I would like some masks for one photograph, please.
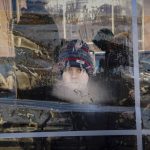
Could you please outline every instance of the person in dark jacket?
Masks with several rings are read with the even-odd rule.
[[[114,62],[112,62],[112,57],[113,59],[112,52],[112,43],[114,36],[114,35],[110,29],[104,28],[102,29],[100,29],[97,33],[95,37],[93,38],[93,42],[100,50],[105,51],[105,55],[104,70],[105,76],[109,76],[110,69],[114,66]]]
[[[92,58],[90,54],[88,45],[84,41],[80,40],[72,40],[67,43],[60,51],[57,64],[52,68],[57,72],[58,76],[57,80],[52,89],[52,93],[49,93],[52,99],[57,101],[70,103],[83,104],[102,104],[102,100],[105,100],[105,91],[95,83],[90,83],[92,82],[91,78],[92,78],[94,68]],[[115,120],[114,116],[109,113],[85,112],[70,112],[66,113],[67,118],[71,118],[72,130],[78,131],[79,130],[102,130],[113,129],[115,125],[113,124]],[[51,144],[51,150],[55,149],[59,150],[68,149],[78,150],[81,149],[85,150],[94,148],[94,150],[103,149],[107,148],[107,144],[108,140],[104,137],[99,137],[95,139],[95,141],[93,137],[71,137],[65,138],[61,137],[63,138],[58,138],[52,139]],[[61,115],[60,113],[56,115]],[[93,144],[93,139],[95,143]],[[114,119],[114,121],[111,120]]]

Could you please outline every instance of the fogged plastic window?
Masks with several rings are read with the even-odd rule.
[[[143,9],[144,15],[143,19],[144,21],[143,31],[144,39],[144,50],[140,50],[139,53],[139,60],[140,80],[140,85],[141,103],[142,113],[143,129],[150,129],[150,96],[150,46],[148,40],[148,39],[150,35],[150,31],[149,26],[150,22],[149,20],[150,16],[150,12],[148,8],[149,6],[149,4],[147,0],[145,0],[143,3],[144,11]]]
[[[8,36],[6,41],[12,49],[11,54],[9,47],[8,49],[10,59],[5,57],[9,55],[2,55],[2,66],[0,70],[1,74],[1,92],[0,94],[1,98],[10,98],[6,100],[2,99],[1,102],[5,104],[15,104],[16,108],[7,106],[8,111],[4,113],[3,106],[1,110],[2,126],[9,132],[12,126],[17,127],[21,125],[22,129],[16,128],[16,131],[22,130],[27,127],[25,130],[33,130],[37,131],[42,130],[70,130],[115,129],[124,129],[135,128],[134,97],[133,68],[132,43],[132,36],[131,1],[125,2],[121,0],[115,1],[65,0],[67,1],[41,0],[32,0],[12,1],[6,2],[2,0],[1,5],[2,14],[6,21],[4,25],[7,31],[3,32]],[[10,126],[6,126],[8,122]]]

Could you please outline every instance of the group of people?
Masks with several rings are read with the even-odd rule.
[[[55,65],[53,66],[53,70],[57,75],[56,81],[54,84],[51,92],[49,92],[50,100],[54,100],[64,102],[68,102],[82,104],[94,104],[105,105],[109,103],[115,104],[112,101],[112,97],[108,93],[107,89],[112,89],[118,93],[119,88],[125,85],[119,85],[122,83],[117,78],[117,83],[113,80],[116,78],[111,77],[113,69],[121,66],[125,67],[129,64],[127,54],[128,51],[125,42],[119,41],[121,43],[117,43],[117,37],[114,38],[114,36],[110,29],[101,29],[98,33],[93,40],[93,44],[99,47],[100,50],[105,51],[105,59],[103,63],[104,73],[104,78],[100,79],[104,81],[97,81],[93,75],[94,70],[94,66],[93,59],[90,53],[90,49],[88,45],[84,41],[77,39],[72,40],[67,42],[63,45],[58,53],[58,58]],[[116,113],[90,112],[68,112],[63,117],[71,118],[73,127],[71,130],[103,130],[121,128],[119,125],[120,114]],[[61,138],[55,139],[51,141],[51,148],[60,150],[64,148],[62,147],[68,146],[68,149],[80,149],[81,147],[86,150],[87,149],[92,149],[92,146],[95,150],[102,149],[107,149],[109,146],[106,144],[110,142],[110,138],[98,137],[95,141],[96,147],[93,147],[93,137],[78,137],[76,138]],[[128,118],[125,122],[133,124],[128,126],[122,126],[122,128],[130,128],[128,127],[134,128],[135,126],[134,121],[129,122]],[[132,105],[132,100],[127,96],[127,100],[123,100],[126,102],[121,102],[127,105]],[[115,90],[113,86],[113,84],[116,84]],[[58,147],[54,144],[58,143],[59,145]],[[60,113],[59,113],[56,115],[64,115]],[[45,143],[48,140],[44,139]],[[64,143],[68,143],[65,146]],[[118,94],[115,98],[117,99]],[[119,48],[117,52],[117,47]],[[79,143],[75,145],[74,143]],[[119,142],[119,147],[121,144]],[[121,61],[121,59],[125,61]],[[111,82],[112,84],[108,83]]]
[[[82,40],[75,39],[65,43],[61,48],[58,53],[58,57],[55,65],[54,64],[53,69],[57,74],[57,80],[54,84],[53,90],[50,94],[58,98],[62,101],[67,101],[75,103],[91,103],[95,104],[100,103],[105,101],[108,102],[108,97],[107,90],[106,86],[103,86],[102,82],[98,85],[99,81],[94,82],[93,77],[94,67],[93,59],[88,44]],[[113,75],[115,77],[118,72],[114,75],[114,69],[119,70],[119,66],[125,67],[129,65],[128,55],[129,53],[129,48],[127,44],[128,34],[124,33],[118,36],[114,36],[111,30],[105,28],[98,31],[97,35],[94,37],[93,42],[101,51],[105,51],[105,59],[101,63],[104,71],[104,75],[105,79],[108,78],[112,79]]]
[[[113,102],[119,99],[118,90],[122,86],[120,81],[117,76],[112,73],[114,69],[118,68],[121,66],[125,67],[128,63],[127,52],[126,47],[123,42],[117,43],[117,39],[109,29],[101,29],[94,38],[93,42],[100,50],[105,51],[105,59],[103,63],[104,74],[103,78],[99,78],[99,80],[93,75],[94,69],[94,64],[90,49],[88,45],[85,41],[78,39],[73,40],[64,42],[61,47],[57,52],[58,54],[55,63],[52,68],[52,73],[56,74],[55,80],[52,87],[45,87],[45,86],[32,89],[24,89],[26,90],[19,89],[17,93],[18,98],[23,99],[30,99],[54,101],[74,103],[83,104],[91,104],[106,105],[107,103],[116,104],[116,102]],[[41,130],[42,130],[51,124],[48,123],[53,121],[54,118],[59,120],[59,118],[63,118],[65,125],[65,120],[71,120],[69,126],[69,130],[100,130],[115,129],[118,127],[116,123],[120,115],[116,113],[88,112],[72,112],[62,113],[55,111],[54,112],[50,112],[51,116],[44,123]],[[56,149],[60,150],[67,145],[68,150],[72,148],[77,150],[84,146],[84,150],[92,148],[93,137],[86,137],[78,138],[58,138],[49,141],[49,138],[42,138],[38,140],[34,139],[35,145],[39,145],[36,148],[40,150],[44,147],[49,150],[49,144],[52,149]],[[98,137],[95,141],[95,150],[102,149],[107,149],[108,145],[106,144],[111,141],[106,138],[102,138]],[[72,147],[70,143],[74,144],[74,142],[78,144]],[[59,147],[56,146],[58,141]],[[69,144],[65,145],[66,141]],[[114,91],[116,94],[115,96]]]

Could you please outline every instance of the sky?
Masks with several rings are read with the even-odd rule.
[[[86,0],[88,1],[87,4],[87,8],[90,10],[92,6],[97,6],[98,7],[102,5],[103,4],[107,4],[105,3],[110,4],[111,4],[112,1],[110,0]],[[76,0],[47,0],[49,1],[49,5],[53,6],[57,4],[57,3],[61,5],[64,4],[65,1],[67,2],[71,1],[75,1]],[[125,1],[123,0],[114,0],[114,3],[115,5],[120,4]]]
[[[86,0],[88,1],[87,6],[88,10],[90,10],[92,6],[99,6],[105,3],[110,4],[111,4],[112,1],[114,1],[114,4],[117,5],[122,3],[123,5],[127,5],[125,4],[129,5],[130,4],[132,0]],[[35,1],[46,1],[50,3],[47,5],[51,6],[49,5],[53,6],[58,4],[63,5],[65,1],[67,2],[70,1],[74,1],[76,0],[30,0],[34,2]],[[150,6],[150,0],[143,0],[144,2],[144,7],[145,15],[150,15],[150,8],[149,10]],[[25,1],[27,0],[21,0],[21,5],[25,7],[26,9],[26,6]],[[142,0],[137,0],[138,2],[138,3],[142,4]],[[131,7],[131,6],[132,5],[128,6]]]

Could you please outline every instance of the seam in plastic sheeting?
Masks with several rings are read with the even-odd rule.
[[[135,112],[135,108],[133,107],[114,106],[102,106],[94,105],[76,104],[62,103],[58,102],[42,101],[28,100],[24,100],[18,101],[20,100],[4,99],[0,99],[0,102],[1,106],[6,107],[10,106],[16,108],[27,108],[39,110],[46,110],[62,112],[95,112],[112,112],[116,113],[123,112],[129,112],[127,111]]]
[[[21,138],[38,137],[67,137],[84,136],[122,136],[122,135],[126,136],[131,135],[135,135],[137,134],[136,130],[108,130],[110,131],[106,130],[96,130],[91,131],[72,131],[56,132],[40,132],[24,133],[4,133],[0,134],[0,138]]]

